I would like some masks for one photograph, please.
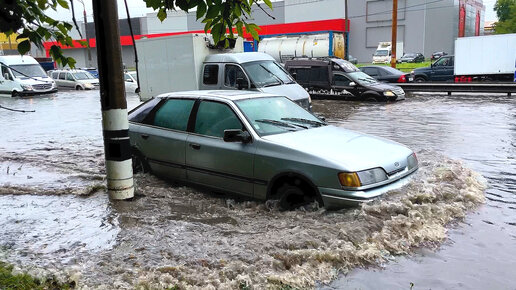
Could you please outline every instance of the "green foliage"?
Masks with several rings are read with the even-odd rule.
[[[12,267],[0,261],[0,289],[11,290],[17,290],[34,289],[38,290],[49,289],[71,289],[75,287],[75,283],[65,284],[61,284],[54,280],[40,281],[26,274],[22,274],[12,275]]]
[[[70,9],[69,0],[2,0],[0,7],[0,32],[10,35],[15,32],[20,34],[19,39],[28,38],[28,41],[22,41],[17,47],[21,55],[27,53],[33,44],[42,49],[44,42],[55,41],[57,44],[50,47],[50,54],[62,67],[67,65],[73,68],[76,60],[64,56],[59,45],[72,46],[73,41],[69,34],[73,26],[69,23],[53,19],[45,14],[45,10],[51,9],[56,10],[60,7]],[[227,38],[235,38],[235,29],[238,36],[243,36],[245,30],[251,34],[253,38],[258,39],[258,25],[248,22],[251,17],[251,7],[255,0],[145,0],[146,6],[158,11],[157,16],[163,22],[167,16],[167,11],[181,10],[187,12],[197,7],[196,18],[205,24],[204,30],[207,34],[210,30],[215,43],[222,41],[228,45]],[[270,0],[262,0],[266,5],[272,9],[272,4]],[[79,43],[84,46],[84,42]]]
[[[495,25],[495,32],[498,34],[512,33],[516,33],[516,0],[497,0],[494,9],[496,12],[498,17],[498,21]]]

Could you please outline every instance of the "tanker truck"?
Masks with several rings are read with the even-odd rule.
[[[326,33],[297,35],[287,35],[261,39],[258,48],[258,52],[266,53],[273,57],[277,61],[283,63],[288,60],[296,58],[315,58],[335,56],[344,59],[345,55],[345,38],[343,33],[331,32]]]

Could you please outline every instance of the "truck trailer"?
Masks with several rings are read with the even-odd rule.
[[[455,40],[455,59],[454,70],[455,82],[486,81],[513,81],[515,73],[516,55],[516,34],[502,34],[498,35],[467,37],[459,38]]]
[[[196,34],[185,34],[166,37],[144,38],[135,41],[140,59],[138,66],[138,75],[140,79],[140,88],[139,95],[141,100],[145,101],[160,94],[170,92],[197,90],[244,89],[285,96],[310,111],[311,101],[309,94],[269,55],[258,52],[243,53],[242,39],[237,40],[233,49],[220,49],[214,46],[210,38],[204,35]]]
[[[340,32],[327,32],[329,33],[290,35],[286,35],[270,37],[261,39],[257,51],[269,54],[277,61],[283,63],[288,60],[296,58],[311,58],[330,57],[335,56],[344,59],[345,57],[345,35]]]

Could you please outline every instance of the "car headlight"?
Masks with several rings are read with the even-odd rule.
[[[395,93],[389,90],[383,92],[384,96],[390,97],[397,96],[394,94]]]
[[[93,88],[94,86],[94,85],[90,83],[86,83],[83,85],[87,88]]]
[[[358,187],[373,184],[384,181],[388,179],[387,175],[382,168],[376,168],[372,169],[356,172],[346,173],[339,173],[339,179],[342,186],[351,187]]]
[[[415,153],[413,153],[407,157],[407,159],[408,169],[410,170],[418,167],[418,161],[417,157]]]
[[[33,90],[32,86],[31,85],[21,84],[21,87],[25,90]]]

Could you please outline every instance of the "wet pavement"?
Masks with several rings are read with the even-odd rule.
[[[166,182],[149,175],[136,175],[137,197],[132,201],[110,202],[104,190],[104,166],[98,91],[69,91],[52,98],[16,99],[0,99],[0,105],[12,108],[37,111],[33,113],[0,112],[3,136],[0,142],[0,258],[36,276],[54,275],[61,279],[76,280],[79,287],[130,288],[136,286],[162,288],[178,285],[187,288],[240,288],[247,285],[257,289],[288,284],[302,288],[357,289],[383,288],[408,289],[413,282],[415,289],[456,288],[481,289],[515,289],[513,281],[516,271],[510,264],[516,257],[516,104],[511,98],[496,96],[439,96],[423,95],[393,104],[366,104],[332,101],[314,101],[314,111],[323,114],[332,124],[384,137],[406,144],[418,153],[421,168],[411,183],[379,201],[360,208],[329,212],[316,208],[280,213],[275,203],[236,200],[231,197]],[[136,95],[130,95],[127,100],[130,108],[140,104]],[[484,194],[484,180],[476,172],[485,177],[488,187]]]

